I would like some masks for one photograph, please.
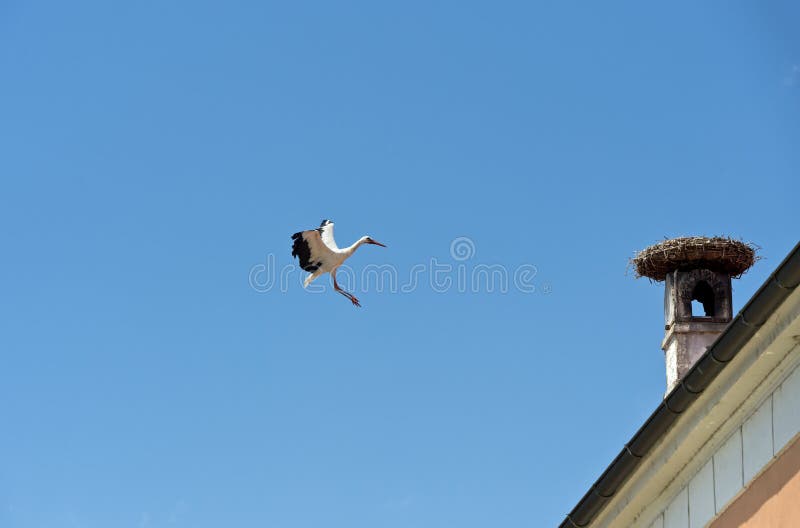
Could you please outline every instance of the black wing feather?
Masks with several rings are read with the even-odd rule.
[[[323,219],[319,227],[315,229],[317,231],[322,235],[324,227],[332,222],[327,219]]]
[[[298,258],[300,266],[304,271],[313,272],[319,269],[323,262],[311,262],[311,249],[307,241],[303,235],[305,232],[296,232],[291,237],[293,241],[292,252],[292,256]],[[321,237],[324,226],[333,223],[327,219],[323,219],[319,227],[313,230],[307,231],[310,233],[317,231]]]
[[[319,269],[321,262],[310,262],[311,258],[311,251],[308,243],[303,236],[303,232],[297,232],[292,235],[293,242],[292,251],[292,256],[298,258],[300,266],[304,271],[313,272]]]

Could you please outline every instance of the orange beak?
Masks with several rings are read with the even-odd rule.
[[[376,245],[383,247],[387,247],[387,246],[374,240],[372,240],[368,243]]]

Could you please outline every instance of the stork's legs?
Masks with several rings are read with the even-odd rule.
[[[340,288],[337,282],[335,273],[333,273],[334,289],[339,293],[345,296],[351,301],[354,306],[359,307],[361,306],[357,298],[351,294]]]

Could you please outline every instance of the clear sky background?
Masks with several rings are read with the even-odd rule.
[[[628,256],[666,236],[727,234],[760,244],[763,259],[734,286],[737,311],[797,242],[800,162],[800,8],[796,2],[682,2],[659,5],[559,2],[201,2],[7,1],[0,3],[0,467],[0,526],[12,528],[96,527],[445,528],[554,526],[564,517],[660,401],[664,389],[662,287],[625,273]],[[367,233],[390,247],[365,246],[349,262],[357,272],[370,263],[393,265],[402,280],[417,265],[427,264],[536,266],[535,292],[436,292],[425,279],[408,293],[355,289],[365,307],[357,310],[338,294],[305,292],[295,271],[286,290],[254,291],[247,278],[256,265],[289,266],[291,233],[316,226],[322,218],[333,218],[340,246]],[[466,261],[454,261],[449,248],[455,237],[469,237],[476,252]]]

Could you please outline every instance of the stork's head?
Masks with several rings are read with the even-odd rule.
[[[368,244],[377,245],[382,247],[386,247],[385,245],[381,243],[376,241],[370,237],[365,235],[364,239],[364,243]]]

